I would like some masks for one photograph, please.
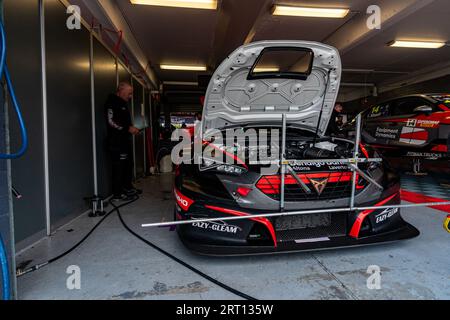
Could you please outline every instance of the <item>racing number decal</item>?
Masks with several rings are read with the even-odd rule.
[[[380,115],[381,108],[380,106],[376,106],[372,108],[371,112],[370,117],[376,117]]]

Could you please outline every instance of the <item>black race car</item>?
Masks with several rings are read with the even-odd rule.
[[[336,208],[349,208],[352,189],[352,172],[348,165],[335,160],[353,158],[354,141],[324,135],[337,97],[341,76],[340,57],[336,49],[319,43],[299,41],[264,41],[242,46],[230,55],[215,72],[207,90],[201,127],[194,140],[198,151],[188,156],[189,148],[183,148],[183,157],[195,161],[177,166],[174,191],[176,220],[188,220],[194,223],[178,225],[177,231],[184,244],[195,252],[213,255],[250,254],[308,250],[363,245],[412,238],[419,234],[418,230],[403,220],[398,209],[387,206],[400,204],[399,177],[383,162],[367,162],[359,164],[362,174],[356,174],[355,207],[384,206],[377,210],[345,211]],[[262,214],[311,210],[331,209],[331,212],[267,217],[254,216]],[[249,217],[243,220],[221,221],[201,221],[206,218],[234,217]],[[377,153],[361,145],[361,157],[378,157]],[[287,164],[284,179],[280,167],[280,158]],[[285,157],[280,156],[284,139]]]
[[[449,157],[450,143],[450,94],[417,94],[397,98],[375,105],[364,112],[364,125],[363,137],[365,141],[382,152],[388,152],[390,156],[404,156],[418,158],[440,159]]]

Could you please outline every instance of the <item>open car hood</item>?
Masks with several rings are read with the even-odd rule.
[[[324,135],[332,113],[339,89],[341,76],[341,61],[337,49],[320,43],[303,41],[261,41],[242,46],[233,52],[217,69],[211,79],[206,93],[203,113],[202,130],[203,134],[212,129],[221,129],[251,125],[282,125],[282,114],[285,113],[288,125],[308,130],[314,131],[318,128],[318,135]],[[310,52],[309,73],[303,75],[284,72],[278,70],[272,66],[268,66],[268,73],[264,73],[264,66],[260,64],[265,53],[269,51],[303,50]],[[257,68],[263,71],[256,73]]]

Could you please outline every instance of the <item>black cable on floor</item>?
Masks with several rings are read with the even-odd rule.
[[[151,242],[142,237],[138,234],[132,230],[128,226],[125,222],[120,212],[119,208],[112,204],[112,206],[116,208],[116,211],[120,220],[122,224],[126,230],[137,238],[153,248],[176,262],[192,271],[200,276],[222,288],[234,294],[247,300],[257,300],[257,299],[230,287],[229,286],[206,274],[201,271],[169,253]]]
[[[112,213],[116,211],[121,223],[126,230],[137,238],[161,253],[207,280],[228,291],[247,300],[258,300],[229,286],[215,279],[176,257],[157,246],[139,235],[129,228],[123,219],[119,209],[128,205],[138,200],[140,196],[136,196],[133,200],[124,203],[118,206],[111,202],[113,209],[108,212],[83,238],[68,250],[57,256],[43,263],[35,265],[25,270],[16,270],[16,276],[20,277],[26,274],[36,271],[41,268],[64,257],[73,251],[83,243]]]
[[[25,270],[17,270],[15,276],[20,277],[24,275],[35,271],[55,261],[60,259],[70,253],[82,244],[110,215],[114,212],[120,208],[128,205],[138,200],[140,197],[136,197],[132,200],[124,203],[119,206],[112,206],[115,207],[106,214],[102,218],[83,238],[72,247],[68,250],[57,256],[43,263],[35,265]]]

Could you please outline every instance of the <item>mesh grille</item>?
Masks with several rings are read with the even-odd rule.
[[[325,237],[330,237],[345,236],[347,232],[347,219],[345,214],[315,214],[316,218],[321,215],[330,215],[330,224],[327,226],[310,227],[310,223],[307,223],[307,227],[289,230],[278,230],[279,225],[285,225],[284,221],[278,221],[285,219],[292,217],[280,217],[275,221],[276,229],[277,227],[276,234],[278,242],[285,242],[298,240],[305,239],[309,239]],[[311,221],[310,219],[306,219],[306,221]],[[311,215],[304,215],[307,216],[313,216]],[[326,220],[327,218],[321,219]]]

